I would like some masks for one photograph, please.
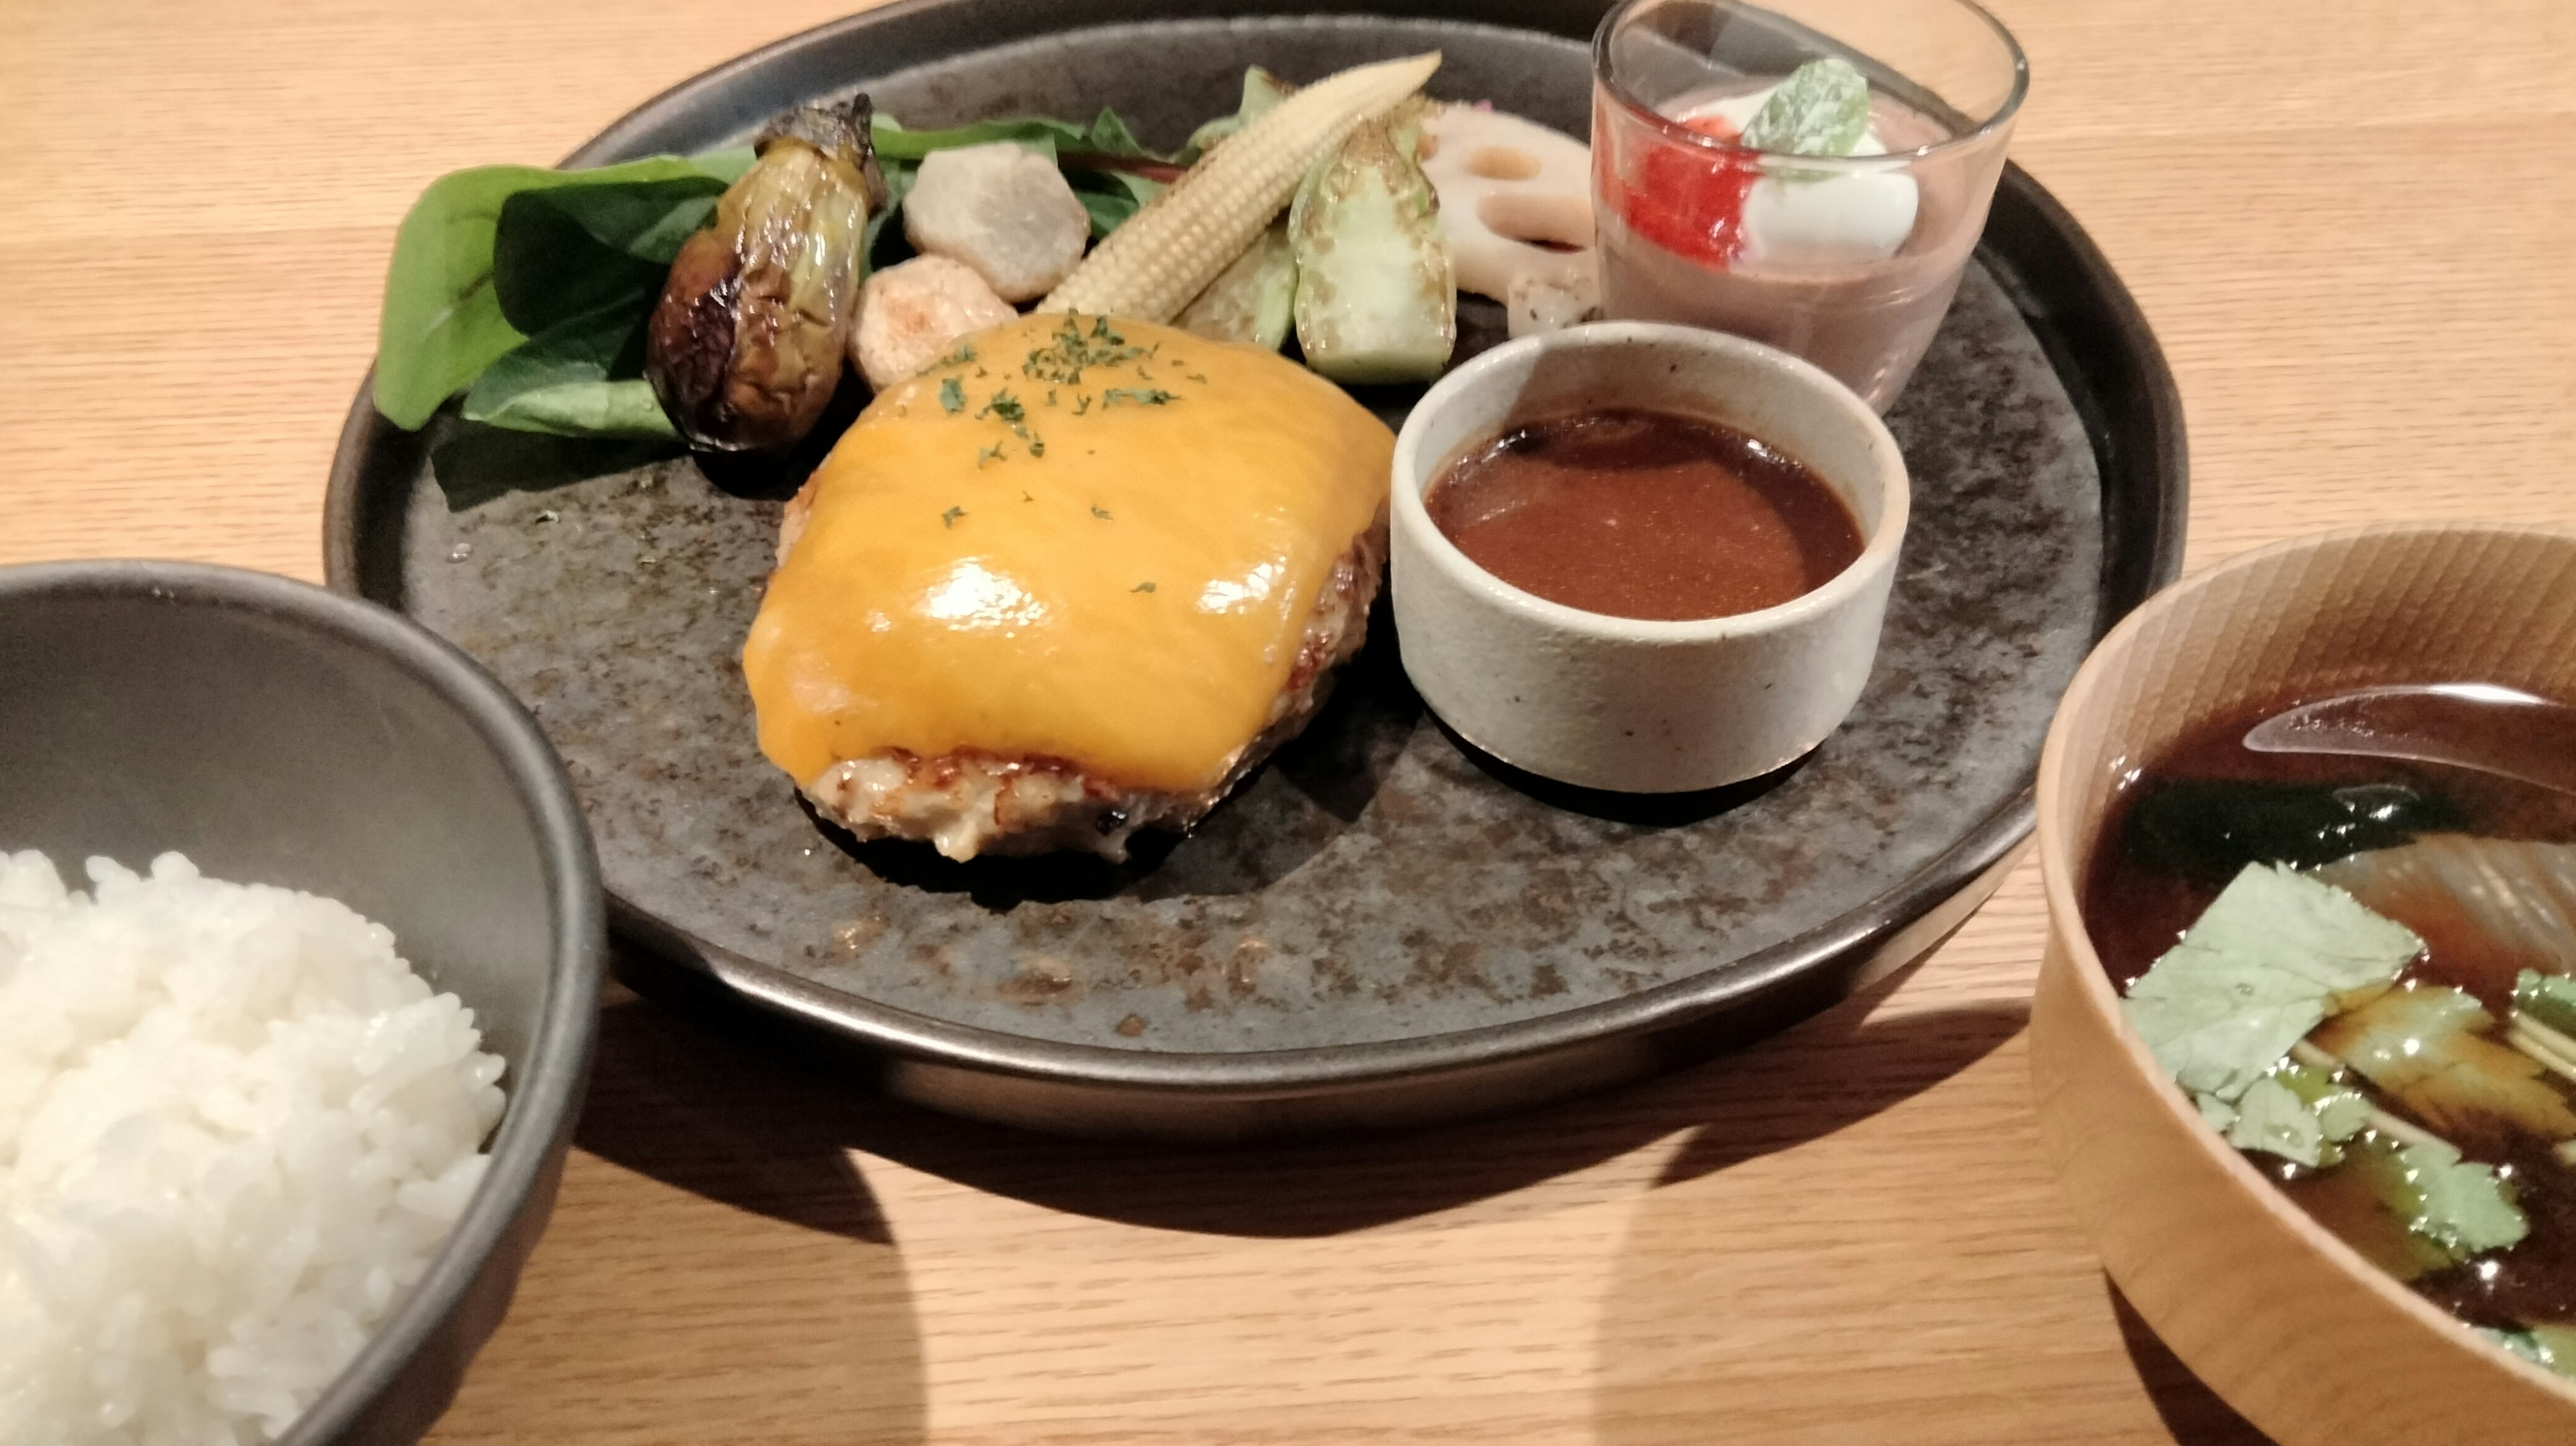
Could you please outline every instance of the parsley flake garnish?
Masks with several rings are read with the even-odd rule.
[[[940,515],[944,527],[953,528],[954,523],[965,514],[963,508],[959,506],[952,506]]]
[[[1157,589],[1154,581],[1148,580],[1138,584],[1131,592],[1152,594]]]
[[[975,414],[979,419],[988,416],[996,416],[1008,423],[1016,425],[1024,421],[1025,410],[1022,404],[1005,389],[996,391],[990,400]]]
[[[1024,429],[1017,429],[1027,442],[1030,455],[1034,458],[1043,458],[1046,451],[1046,445],[1042,438],[1029,433]]]
[[[1044,405],[1051,408],[1057,406],[1056,392],[1055,388],[1050,388],[1046,394]]]
[[[1164,405],[1175,399],[1174,394],[1159,388],[1110,388],[1103,391],[1103,406],[1113,405],[1122,400],[1129,401],[1139,405]]]
[[[1080,416],[1086,414],[1092,403],[1093,399],[1091,395],[1085,394],[1078,398],[1078,403],[1073,415]]]
[[[1112,513],[1095,504],[1090,507],[1091,515],[1100,520],[1112,520]]]
[[[988,462],[1004,460],[1002,444],[997,443],[979,450],[976,465],[979,470]]]
[[[940,402],[946,412],[952,415],[961,412],[965,406],[965,399],[961,382],[955,377],[949,377],[942,382],[939,392]]]
[[[1020,368],[1024,375],[1034,380],[1078,386],[1085,368],[1116,365],[1148,353],[1125,343],[1125,338],[1109,327],[1107,317],[1098,317],[1087,333],[1076,315],[1069,313],[1046,346],[1030,350]]]
[[[976,352],[971,343],[961,343],[953,351],[932,364],[933,368],[941,368],[966,365],[976,361]]]

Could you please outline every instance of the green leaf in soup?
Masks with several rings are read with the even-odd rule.
[[[2123,1012],[2181,1087],[2235,1104],[2309,1032],[2353,996],[2386,985],[2423,946],[2412,932],[2365,909],[2344,892],[2288,870],[2250,865],[2220,893],[2180,941],[2129,987]]]
[[[2397,1153],[2405,1171],[2405,1182],[2414,1199],[2409,1221],[2413,1229],[2461,1258],[2518,1244],[2529,1232],[2529,1223],[2491,1166],[2465,1162],[2456,1149],[2438,1142],[2405,1145]]]
[[[2229,1143],[2242,1150],[2268,1152],[2314,1168],[2327,1162],[2328,1143],[2318,1114],[2279,1080],[2267,1076],[2252,1083],[2237,1103],[2235,1115],[2225,1132]]]
[[[2374,1112],[2366,1096],[2339,1084],[2323,1071],[2295,1064],[2278,1065],[2270,1076],[2315,1111],[2326,1139],[2335,1143],[2348,1140],[2368,1126]]]
[[[2544,974],[2528,968],[2518,972],[2512,995],[2515,1007],[2548,1028],[2564,1034],[2576,1035],[2576,978]]]
[[[2396,784],[2324,785],[2257,780],[2158,780],[2139,793],[2121,830],[2123,846],[2142,865],[2209,884],[2230,879],[2250,863],[2279,863],[2302,867],[2323,865],[2360,852],[2406,845],[2419,833],[2457,827],[2463,820],[2455,804]]]
[[[564,171],[522,166],[485,166],[443,175],[425,190],[398,229],[385,291],[374,385],[376,407],[399,427],[418,428],[453,394],[527,337],[505,315],[493,283],[494,246],[504,207],[512,197],[531,191],[706,180],[719,191],[749,163],[748,149],[697,158],[655,157],[592,170]]]
[[[640,374],[640,326],[629,308],[613,306],[564,321],[534,337],[488,367],[467,392],[463,412],[467,420],[491,426],[571,437],[675,440],[678,435],[649,383]]]
[[[2576,1326],[2561,1324],[2543,1324],[2510,1331],[2479,1327],[2477,1333],[2508,1352],[2563,1376],[2576,1377]]]
[[[1743,144],[1758,150],[1808,156],[1847,156],[1853,154],[1867,132],[1870,100],[1866,78],[1849,62],[1835,56],[1805,62],[1780,83],[1743,131]]]

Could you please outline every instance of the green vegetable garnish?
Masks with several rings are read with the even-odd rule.
[[[954,414],[962,412],[966,404],[961,381],[956,376],[944,379],[939,390],[939,399],[943,408],[947,413]]]
[[[1845,59],[1829,57],[1805,62],[1783,80],[1742,132],[1742,143],[1757,150],[1808,156],[1846,156],[1854,153],[1868,129],[1869,95],[1866,78]]]
[[[2576,1035],[2576,978],[2557,975],[2546,975],[2525,968],[2517,976],[2512,996],[2515,1007],[2544,1026],[2564,1034]]]
[[[1140,405],[1164,405],[1175,399],[1175,394],[1158,388],[1107,388],[1102,395],[1103,406],[1114,405],[1123,400]]]
[[[2324,1072],[2286,1063],[2251,1084],[2233,1106],[2208,1094],[2195,1098],[2203,1116],[2237,1148],[2274,1154],[2311,1167],[2331,1166],[2343,1158],[2339,1145],[2366,1127],[2373,1111],[2365,1097],[2336,1085]]]
[[[555,325],[496,360],[473,381],[461,408],[466,420],[509,429],[573,437],[677,440],[678,434],[649,381],[633,373],[629,364],[636,323],[629,310],[613,305]]]
[[[2373,1110],[2368,1100],[2358,1092],[2337,1083],[2323,1071],[2296,1064],[2282,1064],[2269,1077],[2284,1086],[2317,1114],[2326,1140],[2337,1142],[2346,1141],[2368,1126]]]
[[[1138,584],[1131,592],[1140,593],[1152,593],[1156,591],[1156,583],[1150,580]]]
[[[605,326],[592,314],[622,306],[628,334],[641,327],[659,293],[663,273],[682,242],[711,215],[716,199],[753,161],[745,148],[692,158],[661,156],[586,171],[491,165],[452,173],[430,184],[399,229],[386,285],[373,390],[377,409],[398,426],[414,430],[503,356],[526,346],[525,374],[544,377],[550,400],[515,410],[487,398],[488,419],[505,426],[524,416],[549,423],[534,430],[570,430],[564,419],[593,405],[567,395]],[[596,407],[628,436],[633,419],[620,405]],[[587,316],[589,323],[534,347],[532,341]]]
[[[941,514],[941,519],[944,527],[953,527],[954,523],[966,514],[961,506],[953,506]]]
[[[2124,1006],[2129,1020],[2183,1088],[2234,1104],[2348,995],[2392,982],[2423,945],[2411,931],[2362,907],[2351,895],[2285,869],[2253,864],[2226,887],[2179,943],[2130,986]]]
[[[2491,1166],[2464,1162],[2456,1149],[2440,1142],[2404,1145],[2397,1152],[2413,1202],[2400,1208],[2412,1228],[2460,1258],[2515,1245],[2527,1235],[2530,1225]]]
[[[754,163],[749,147],[692,157],[664,156],[576,172],[519,166],[480,167],[443,176],[424,192],[400,227],[385,294],[373,391],[379,412],[406,430],[420,427],[451,397],[468,388],[467,419],[506,428],[578,437],[673,439],[679,435],[640,376],[640,338],[682,243],[708,223],[719,195]],[[942,131],[909,131],[881,116],[870,126],[890,200],[867,213],[861,265],[878,258],[880,241],[915,179],[919,159],[937,150],[1003,139],[1057,160],[1091,216],[1095,240],[1118,226],[1178,172],[1177,159],[1143,146],[1115,113],[1104,110],[1087,125],[1044,118],[1004,119]],[[973,361],[972,348],[962,347],[940,366]]]
[[[2478,1328],[2477,1333],[2499,1347],[2532,1363],[2565,1376],[2576,1377],[2576,1325],[2539,1325],[2513,1331]]]
[[[1112,514],[1097,505],[1093,505],[1090,509],[1091,515],[1100,520],[1111,520]]]

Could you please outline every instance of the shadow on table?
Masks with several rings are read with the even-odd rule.
[[[2160,1340],[2106,1275],[2103,1279],[2125,1347],[2159,1416],[2180,1446],[2273,1446],[2271,1439],[2233,1409],[2197,1376]]]
[[[846,1065],[810,1056],[800,1067],[792,1098],[731,1125],[745,1139],[806,1159],[780,1161],[776,1180],[737,1168],[715,1172],[668,1148],[636,1168],[725,1200],[750,1186],[764,1211],[787,1208],[791,1181],[839,1168],[843,1148],[862,1150],[965,1185],[1062,1211],[1165,1229],[1251,1237],[1318,1237],[1410,1219],[1503,1194],[1601,1162],[1678,1131],[1695,1130],[1667,1178],[1703,1174],[1834,1131],[1937,1083],[2002,1044],[2023,1022],[2018,1007],[1874,1015],[1892,980],[1769,1040],[1663,1078],[1531,1114],[1432,1130],[1222,1147],[1061,1139],[943,1116],[876,1095]],[[713,1034],[758,1041],[762,1051],[797,1052],[797,1039],[711,1002],[700,1010]],[[614,1122],[585,1123],[584,1141],[619,1159]]]
[[[480,1358],[435,1441],[667,1442],[685,1422],[722,1421],[725,1439],[775,1446],[912,1446],[925,1438],[927,1412],[920,1329],[903,1260],[877,1203],[843,1147],[871,1102],[614,989],[602,1009],[598,1054],[557,1209],[503,1328]],[[628,1171],[678,1188],[638,1189]]]

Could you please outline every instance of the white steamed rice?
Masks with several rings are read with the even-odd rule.
[[[103,858],[88,862],[95,897],[69,891],[41,853],[0,854],[0,1443],[238,1446],[280,1435],[347,1363],[430,1261],[489,1164],[478,1148],[503,1111],[502,1059],[482,1052],[472,1015],[453,995],[435,994],[396,954],[393,934],[327,897],[207,879],[176,853],[155,859],[146,878]]]

